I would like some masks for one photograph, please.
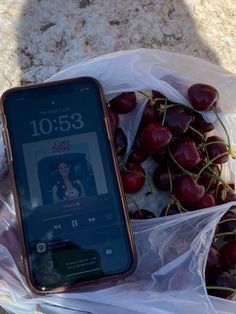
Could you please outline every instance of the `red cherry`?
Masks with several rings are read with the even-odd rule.
[[[140,210],[136,210],[136,211],[129,214],[130,219],[151,219],[156,217],[156,215],[152,212],[150,210],[142,209],[138,209]]]
[[[172,138],[172,135],[169,129],[157,123],[151,123],[144,128],[141,135],[141,139],[143,147],[144,150],[149,154],[155,154],[161,151],[168,146]]]
[[[136,96],[134,92],[125,92],[114,98],[110,101],[110,105],[113,110],[117,113],[120,114],[124,114],[130,112],[135,108],[136,104]]]
[[[193,118],[192,112],[188,109],[183,106],[175,105],[177,106],[171,107],[167,110],[165,121],[165,124],[169,127],[172,133],[173,134],[177,135],[186,133],[191,122],[192,122]]]
[[[221,164],[227,162],[229,158],[229,155],[227,147],[225,144],[225,142],[221,137],[217,136],[210,136],[209,138],[208,136],[206,143],[208,144],[206,147],[209,157],[210,160],[216,158],[213,162],[215,164]],[[220,156],[218,155],[223,155],[218,158],[215,157]],[[220,143],[215,143],[215,142],[219,142]]]
[[[209,165],[209,167],[203,171],[199,179],[198,178],[198,183],[204,185],[205,188],[209,188],[207,189],[210,190],[215,189],[219,182],[217,178],[214,178],[212,177],[213,175],[220,176],[220,170],[218,166],[213,164],[211,165]]]
[[[200,132],[205,133],[212,131],[214,128],[213,124],[204,120],[203,116],[199,113],[195,112],[193,112],[194,118],[193,122],[190,124],[196,129]]]
[[[173,193],[183,206],[193,206],[202,199],[202,198],[204,194],[205,190],[203,185],[199,185],[196,180],[192,177],[184,175],[179,177],[174,181],[174,186]]]
[[[108,112],[110,124],[113,132],[114,132],[117,127],[118,129],[119,121],[119,117],[117,113],[113,111],[110,107],[106,108],[108,109]]]
[[[160,121],[160,118],[161,114],[159,114],[153,105],[152,106],[150,101],[148,101],[143,112],[143,113],[140,124],[141,124],[142,128],[150,123]]]
[[[139,191],[143,186],[145,181],[145,172],[142,166],[137,163],[130,163],[127,165],[127,169],[129,170],[122,170],[121,173],[121,177],[123,188],[125,193],[135,193]]]
[[[197,204],[197,208],[200,209],[207,208],[215,206],[216,203],[215,200],[214,196],[210,193],[205,192],[203,196]]]
[[[174,169],[170,167],[168,172],[168,169],[165,163],[163,163],[159,165],[154,172],[153,177],[153,182],[158,189],[163,191],[167,191],[170,190],[170,180],[172,180],[172,185],[173,183],[173,182],[177,177],[181,176],[181,173],[178,168],[177,170],[176,168]],[[170,174],[169,172],[170,170]]]
[[[195,168],[201,161],[202,159],[197,149],[195,142],[190,138],[185,137],[177,140],[171,145],[171,152],[178,164],[187,170],[191,170]]]
[[[139,148],[138,147],[134,147],[132,152],[129,157],[128,161],[131,162],[141,163],[142,162],[147,159],[148,155],[148,154]]]
[[[193,108],[200,111],[209,110],[214,106],[217,104],[219,97],[218,91],[213,87],[209,85],[205,84],[193,84],[188,90],[188,96],[190,101]]]
[[[230,268],[235,268],[236,264],[236,240],[229,242],[224,245],[221,249],[220,251],[221,255],[222,264],[225,265]]]

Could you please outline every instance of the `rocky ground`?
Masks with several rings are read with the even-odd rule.
[[[157,48],[196,56],[218,64],[232,72],[236,73],[236,0],[216,0],[212,1],[192,0],[59,0],[0,0],[0,93],[12,86],[28,83],[42,81],[49,77],[60,69],[72,63],[79,62],[84,59],[113,51],[143,47],[150,48]]]

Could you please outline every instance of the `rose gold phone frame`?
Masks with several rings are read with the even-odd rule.
[[[106,103],[102,87],[96,79],[89,77],[83,77],[79,78],[76,78],[31,85],[28,86],[12,88],[4,92],[1,98],[0,107],[3,126],[2,134],[6,150],[12,186],[13,197],[16,210],[17,223],[20,236],[20,243],[22,251],[25,276],[30,289],[33,293],[40,294],[44,294],[64,292],[80,289],[87,290],[92,290],[100,288],[116,282],[116,281],[126,277],[132,273],[135,269],[137,262],[134,240],[128,215],[128,210],[124,193],[121,181],[120,173],[115,151],[113,141],[113,135],[111,129]],[[68,286],[62,286],[45,291],[37,289],[32,282],[30,278],[30,273],[28,259],[26,252],[25,239],[18,196],[16,183],[13,164],[13,159],[11,151],[11,145],[8,133],[7,124],[4,108],[4,103],[7,96],[15,91],[33,89],[41,87],[59,85],[67,83],[78,82],[84,80],[84,79],[93,81],[98,88],[101,100],[103,113],[104,113],[104,120],[107,136],[110,143],[112,157],[114,165],[118,186],[122,204],[124,217],[133,261],[131,268],[126,271],[126,272],[103,277],[98,279],[85,281]]]

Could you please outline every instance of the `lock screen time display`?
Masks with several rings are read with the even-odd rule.
[[[84,79],[80,81],[48,86],[25,90],[18,90],[6,97],[4,107],[12,150],[15,179],[21,214],[31,282],[39,290],[48,290],[64,285],[69,285],[79,282],[125,272],[132,266],[132,255],[113,164],[111,152],[104,124],[104,118],[97,86],[92,81]]]

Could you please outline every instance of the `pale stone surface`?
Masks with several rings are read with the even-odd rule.
[[[221,65],[236,74],[236,39],[235,35],[236,25],[236,0],[121,0],[0,0],[0,92],[11,86],[32,82],[39,82],[49,77],[63,67],[90,57],[113,51],[143,47],[150,48],[158,48],[193,55]]]

